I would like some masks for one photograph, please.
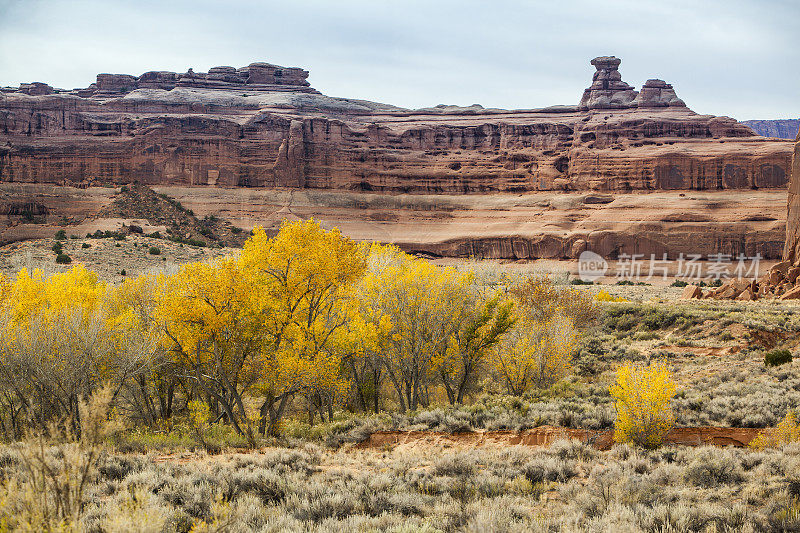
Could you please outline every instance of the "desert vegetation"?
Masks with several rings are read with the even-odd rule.
[[[175,531],[436,531],[599,530],[662,531],[783,531],[798,527],[797,428],[795,409],[800,393],[791,353],[800,325],[792,304],[715,302],[667,303],[642,300],[639,286],[580,286],[543,274],[515,274],[476,263],[443,268],[389,246],[354,242],[309,220],[285,224],[274,238],[256,228],[240,252],[109,283],[79,264],[57,275],[25,270],[0,282],[0,436],[0,530]],[[487,430],[523,430],[546,425],[614,432],[618,444],[610,451],[598,451],[588,443],[562,441],[545,448],[488,446],[467,451],[434,445],[371,449],[358,444],[380,429],[453,433]],[[706,425],[765,428],[751,449],[683,448],[662,444],[672,426]]]

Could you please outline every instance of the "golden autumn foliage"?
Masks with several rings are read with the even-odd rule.
[[[79,265],[66,272],[46,277],[39,271],[22,270],[13,282],[2,280],[0,312],[3,341],[0,345],[0,379],[4,385],[0,403],[12,416],[4,420],[6,433],[19,436],[27,423],[42,427],[53,418],[69,421],[76,430],[79,425],[79,399],[90,396],[104,381],[118,385],[146,368],[155,337],[130,311],[128,306],[119,304],[116,289],[98,281],[97,275]]]
[[[590,293],[567,286],[560,286],[555,283],[547,276],[532,276],[521,282],[512,285],[509,292],[515,297],[519,304],[531,321],[535,322],[546,323],[557,316],[568,317],[575,327],[581,329],[595,322],[599,314],[599,310]]]
[[[782,421],[780,421],[775,428],[768,429],[762,432],[750,442],[749,446],[756,449],[771,448],[777,448],[791,443],[800,441],[800,425],[794,412],[788,412]]]
[[[532,387],[546,388],[563,378],[572,370],[572,355],[576,347],[580,330],[592,324],[597,319],[598,309],[590,294],[566,286],[558,286],[547,276],[534,276],[512,285],[508,290],[516,305],[516,326],[503,337],[494,353],[494,369],[509,394],[521,395]]]
[[[500,293],[486,295],[475,285],[473,275],[450,268],[438,268],[427,261],[411,257],[393,246],[372,245],[368,270],[359,286],[360,312],[374,336],[377,349],[382,355],[379,365],[396,391],[401,410],[417,408],[431,403],[431,386],[441,382],[450,403],[460,403],[473,387],[488,363],[489,352],[513,324],[512,303],[502,300]]]
[[[676,386],[666,365],[660,361],[643,368],[637,368],[629,362],[618,369],[616,382],[610,387],[610,395],[614,398],[617,414],[614,437],[617,442],[628,442],[648,448],[655,448],[661,445],[665,436],[674,425],[675,419],[671,406],[671,400],[676,390]]]
[[[546,387],[568,374],[579,328],[593,322],[596,310],[590,296],[539,277],[507,288],[506,281],[488,282],[471,272],[439,267],[387,245],[357,243],[310,220],[283,224],[275,237],[256,227],[239,255],[183,265],[175,272],[129,278],[119,285],[106,284],[80,264],[65,273],[45,277],[41,272],[22,271],[12,280],[0,277],[0,382],[0,421],[3,433],[18,438],[31,424],[41,427],[52,421],[69,421],[77,430],[81,424],[77,405],[106,382],[114,389],[115,409],[136,423],[170,429],[176,409],[201,436],[215,424],[226,424],[254,446],[257,434],[274,433],[288,410],[331,421],[337,407],[378,411],[385,408],[416,409],[440,401],[463,403],[471,394],[496,383],[515,395],[534,387]]]
[[[571,370],[571,361],[577,338],[577,333],[571,321],[563,316],[557,315],[545,321],[537,321],[523,316],[518,327],[510,332],[502,341],[494,357],[496,371],[504,384],[509,394],[521,395],[532,387],[545,388],[553,384],[565,376]]]
[[[616,297],[612,295],[605,289],[601,289],[594,297],[595,300],[601,302],[627,302],[628,300],[622,296]]]

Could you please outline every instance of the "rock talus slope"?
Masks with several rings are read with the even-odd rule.
[[[214,67],[206,73],[150,71],[139,76],[101,73],[88,88],[66,91],[38,82],[0,91],[0,183],[89,188],[137,182],[157,187],[197,187],[219,191],[217,207],[233,211],[237,195],[223,190],[327,190],[340,197],[306,211],[331,212],[328,203],[364,193],[362,208],[380,204],[375,193],[428,195],[433,206],[442,195],[475,195],[491,204],[492,198],[513,195],[604,193],[631,193],[635,199],[646,193],[667,193],[670,213],[629,216],[622,211],[599,228],[580,223],[592,214],[584,203],[566,211],[563,219],[536,226],[553,208],[549,201],[523,216],[512,211],[502,226],[480,223],[459,228],[457,220],[402,234],[402,224],[386,220],[363,222],[363,211],[342,209],[334,217],[360,235],[380,239],[388,231],[396,241],[445,254],[466,254],[476,244],[501,257],[538,257],[541,249],[568,258],[576,241],[600,242],[607,254],[666,251],[673,255],[691,248],[691,238],[664,236],[678,223],[687,228],[682,235],[700,234],[703,250],[734,252],[756,248],[773,249],[783,223],[767,202],[752,220],[737,220],[732,228],[716,212],[739,202],[741,190],[779,193],[787,184],[792,148],[790,141],[763,138],[731,118],[697,114],[689,109],[667,82],[651,78],[638,92],[621,79],[619,58],[604,56],[591,61],[597,71],[578,105],[522,110],[448,106],[411,110],[384,104],[324,96],[308,86],[308,71],[259,62],[242,68]],[[707,203],[683,201],[680,194],[692,191],[723,195]],[[37,198],[18,195],[8,188],[10,211]],[[254,224],[273,217],[273,211],[252,212]],[[467,208],[476,220],[485,209],[470,201]],[[23,227],[15,227],[15,236],[26,234]],[[545,240],[548,246],[514,243],[536,243]],[[415,218],[395,213],[399,220]]]

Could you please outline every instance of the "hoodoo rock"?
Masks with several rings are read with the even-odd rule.
[[[636,105],[641,108],[650,107],[668,107],[672,106],[685,107],[683,100],[679,99],[671,85],[662,80],[656,79],[649,79],[644,85],[635,101]]]
[[[726,191],[737,190],[768,199],[782,192],[788,181],[792,142],[761,137],[733,119],[699,114],[686,107],[669,84],[652,78],[637,92],[620,78],[619,58],[603,56],[592,61],[596,72],[579,105],[520,110],[444,106],[413,110],[368,101],[327,97],[309,86],[307,70],[257,62],[244,67],[218,66],[203,72],[150,71],[141,75],[101,74],[88,88],[69,90],[24,87],[0,90],[0,184],[39,184],[84,188],[137,182],[156,187],[188,187],[326,190],[339,195],[430,194],[432,206],[450,204],[442,196],[480,195],[482,201],[464,201],[471,206],[510,201],[508,194],[523,195],[523,204],[536,207],[532,212],[513,211],[491,232],[450,223],[442,234],[424,233],[407,247],[444,255],[476,255],[486,248],[488,257],[568,257],[583,245],[611,257],[623,253],[757,253],[775,258],[784,231],[783,222],[769,204],[755,204],[741,194],[725,196]],[[371,222],[372,238],[398,241],[407,237],[391,219],[397,214],[380,214],[382,220]],[[608,197],[607,203],[578,202],[574,208],[556,194]],[[618,205],[651,205],[644,195],[664,194],[655,208],[619,210]],[[736,216],[742,204],[752,214]],[[478,206],[467,209],[480,219]],[[678,196],[691,190],[691,199]],[[25,235],[22,227],[14,235]]]
[[[618,70],[621,60],[613,56],[603,56],[594,58],[591,62],[597,69],[593,76],[592,85],[586,89],[579,105],[582,110],[599,109],[621,109],[633,107],[637,94],[633,87],[622,81],[620,72]]]

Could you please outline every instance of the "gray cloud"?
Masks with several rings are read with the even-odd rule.
[[[244,0],[0,0],[0,86],[37,80],[68,88],[87,86],[98,72],[142,73],[147,70],[203,70],[216,65],[240,66],[259,60],[310,69],[312,86],[327,94],[375,100],[414,108],[445,103],[525,108],[577,102],[594,69],[587,62],[596,55],[613,54],[623,58],[622,78],[637,87],[652,76],[668,80],[690,107],[699,112],[734,116],[739,119],[800,117],[800,45],[796,23],[800,18],[800,4],[794,0],[662,0],[654,3],[635,0],[563,0],[557,1],[457,0],[342,0],[266,1]]]

